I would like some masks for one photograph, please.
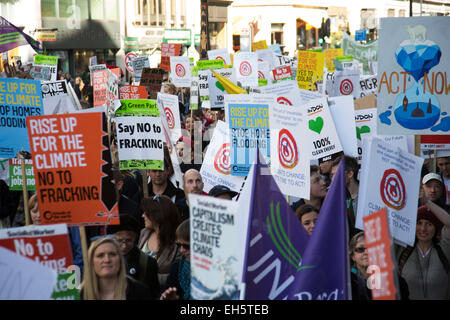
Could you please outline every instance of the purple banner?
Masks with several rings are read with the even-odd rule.
[[[2,17],[0,17],[0,53],[5,52],[20,46],[29,44],[37,53],[43,53],[42,43],[36,41],[32,38],[23,32],[18,28]]]

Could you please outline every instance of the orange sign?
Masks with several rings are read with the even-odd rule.
[[[170,71],[170,56],[179,56],[181,49],[181,44],[176,44],[162,43],[161,46],[161,59],[160,68],[163,69],[168,72]]]
[[[115,187],[112,181],[111,160],[107,132],[107,122],[104,113],[96,113],[53,115],[27,117],[27,123],[34,168],[40,215],[42,224],[64,223],[78,225],[119,224],[117,201],[115,195]]]
[[[365,237],[365,241],[368,255],[369,265],[369,273],[372,272],[369,280],[372,292],[372,300],[396,300],[396,275],[394,272],[393,255],[393,251],[391,248],[391,243],[389,231],[389,225],[386,208],[383,209],[363,218]]]
[[[147,99],[148,97],[148,93],[145,86],[125,85],[120,87],[119,88],[119,99],[129,100],[132,99]]]

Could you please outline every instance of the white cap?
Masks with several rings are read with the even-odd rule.
[[[425,184],[431,180],[435,179],[436,180],[441,181],[439,182],[443,183],[441,176],[435,173],[429,173],[425,175],[422,180],[422,183]]]

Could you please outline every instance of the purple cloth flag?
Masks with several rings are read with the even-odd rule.
[[[349,293],[350,283],[349,267],[348,244],[348,229],[346,211],[345,163],[342,160],[322,206],[312,234],[303,255],[303,263],[306,265],[311,265],[315,267],[306,269],[296,275],[295,282],[290,286],[289,299],[312,300],[347,300],[351,298]]]
[[[44,52],[41,42],[36,41],[31,37],[24,33],[18,28],[2,17],[0,17],[0,53],[5,52],[20,46],[29,44],[36,52],[40,54]]]
[[[297,275],[312,267],[303,263],[302,258],[309,236],[288,204],[285,198],[279,189],[268,168],[258,150],[257,159],[251,170],[254,170],[253,181],[248,181],[253,184],[250,208],[248,232],[244,265],[243,280],[245,284],[245,293],[244,298],[250,300],[286,299]]]

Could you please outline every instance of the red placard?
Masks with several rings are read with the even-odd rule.
[[[118,208],[112,176],[111,157],[107,132],[107,121],[103,112],[90,113],[38,116],[27,117],[27,125],[33,159],[37,193],[42,224],[66,223],[74,225],[119,224]]]
[[[98,71],[94,71],[93,74],[93,83],[94,103],[94,107],[105,105],[107,102],[107,96],[106,87],[108,72],[107,70],[102,70]]]
[[[389,225],[386,208],[383,209],[363,218],[365,237],[365,241],[368,255],[369,265],[368,273],[373,272],[369,278],[372,291],[372,300],[396,300],[396,285],[397,281],[393,261],[393,251],[391,246],[391,242],[389,230]]]
[[[292,71],[290,66],[283,66],[285,67],[280,67],[273,70],[272,73],[273,71],[274,80],[277,81],[282,80],[288,78],[292,78]]]
[[[148,94],[145,86],[125,85],[120,87],[119,88],[119,99],[127,99],[125,100],[134,99],[146,99],[148,98]]]
[[[160,68],[168,72],[170,71],[170,56],[179,56],[179,55],[181,51],[181,44],[176,44],[162,43],[161,46],[161,59]]]

